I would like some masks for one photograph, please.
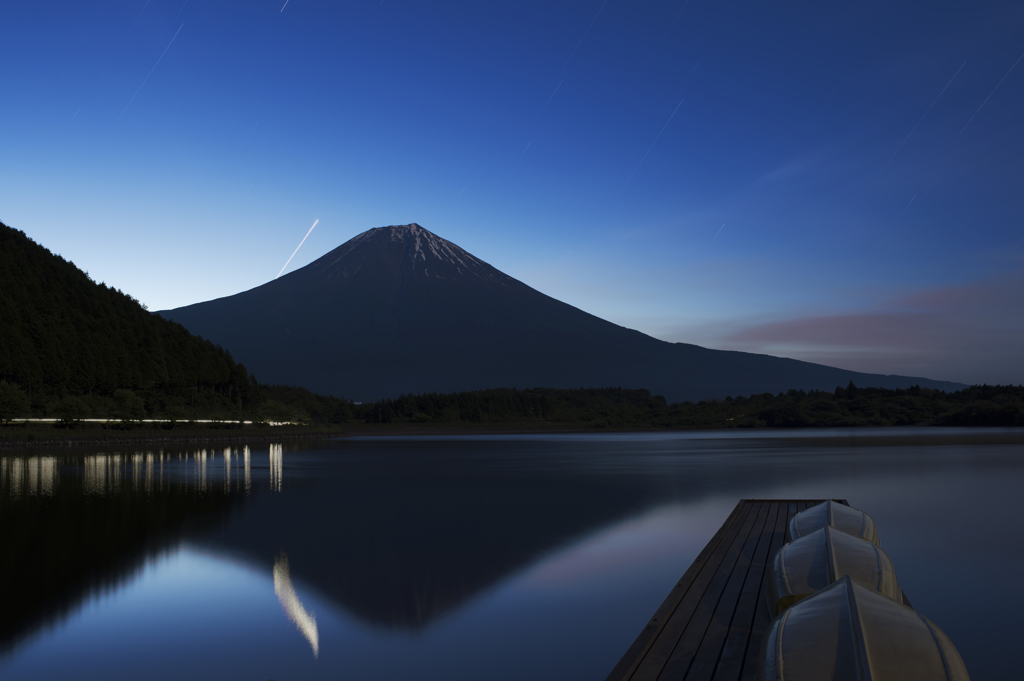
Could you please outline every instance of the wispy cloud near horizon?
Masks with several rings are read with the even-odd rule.
[[[945,286],[911,292],[885,299],[870,308],[839,314],[814,314],[732,327],[712,344],[717,348],[779,355],[872,373],[895,373],[968,383],[1024,383],[1024,314],[1024,272],[956,286]]]

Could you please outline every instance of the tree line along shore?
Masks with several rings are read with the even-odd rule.
[[[952,393],[917,387],[906,389],[858,388],[851,382],[847,387],[837,387],[834,392],[793,390],[704,401],[668,404],[664,398],[640,389],[501,389],[448,394],[406,396],[364,405],[351,405],[338,412],[353,421],[367,423],[545,423],[582,426],[590,428],[699,429],[837,427],[931,425],[942,426],[1024,426],[1024,386],[975,386]]]
[[[362,426],[442,426],[471,429],[485,427],[571,427],[581,429],[723,429],[913,426],[1024,426],[1024,386],[974,386],[954,393],[916,387],[901,389],[858,388],[852,383],[833,392],[792,390],[782,393],[668,404],[664,398],[641,389],[604,388],[600,389],[496,389],[447,394],[410,395],[363,404],[340,398],[315,394],[305,388],[282,386],[259,386],[260,401],[243,410],[255,429],[272,421],[302,424],[312,433]],[[215,432],[242,427],[238,424],[211,425],[197,422],[195,413],[178,405],[163,409],[160,397],[142,391],[126,402],[122,388],[111,397],[94,397],[92,403],[111,407],[103,416],[115,419],[108,423],[89,423],[67,414],[49,428],[85,432],[103,430],[177,430]],[[16,418],[8,396],[20,389],[0,381],[0,419]],[[14,422],[3,428],[10,437],[19,429],[38,429],[39,425]],[[143,423],[142,418],[167,419],[159,425]],[[52,402],[59,411],[66,402],[64,397]],[[26,397],[23,392],[19,398],[23,409]]]

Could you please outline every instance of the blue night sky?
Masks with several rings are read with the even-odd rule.
[[[416,222],[535,288],[606,319],[667,340],[781,355],[855,369],[978,383],[1024,383],[1024,61],[1024,3],[973,2],[766,3],[725,0],[518,2],[289,1],[65,0],[0,4],[0,219],[156,311],[244,291],[274,278],[315,219],[320,221],[287,269],[295,270],[370,227]]]

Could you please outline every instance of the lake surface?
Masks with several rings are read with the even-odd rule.
[[[1024,519],[1024,431],[892,429],[848,431],[375,438],[228,447],[11,451],[0,454],[0,542],[4,608],[0,618],[0,678],[9,679],[604,679],[675,583],[741,498],[842,498],[870,513],[912,604],[951,636],[974,680],[1013,678],[1019,673],[1017,648],[1024,635]]]

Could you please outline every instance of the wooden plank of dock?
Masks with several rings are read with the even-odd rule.
[[[768,500],[752,499],[740,501],[725,522],[682,577],[608,677],[606,681],[746,681],[754,679],[760,646],[771,620],[765,599],[769,564],[785,541],[788,522],[796,513],[825,500]]]

